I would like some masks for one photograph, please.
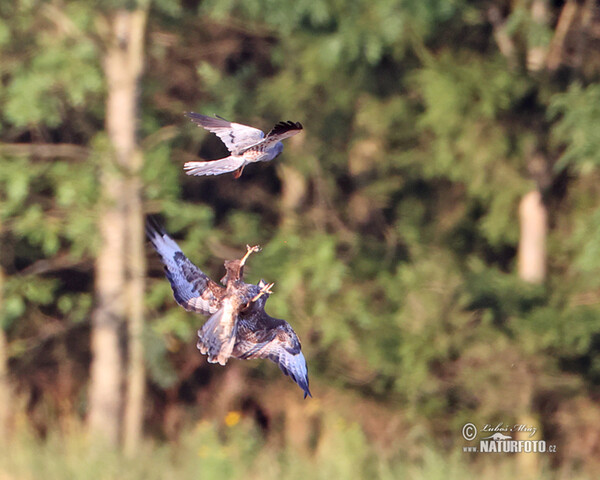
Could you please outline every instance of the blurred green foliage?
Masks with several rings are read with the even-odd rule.
[[[147,213],[158,214],[188,256],[214,279],[222,277],[222,260],[243,252],[245,244],[261,243],[265,250],[250,260],[247,279],[277,282],[267,312],[290,321],[302,340],[315,396],[333,395],[377,403],[428,431],[432,451],[450,448],[430,432],[444,433],[452,446],[458,445],[461,422],[512,419],[531,408],[545,430],[568,442],[558,412],[576,398],[594,399],[600,380],[600,302],[598,276],[600,243],[599,160],[600,91],[597,70],[566,65],[560,72],[531,72],[500,54],[485,6],[476,2],[399,0],[341,1],[206,0],[201,2],[152,1],[147,36],[147,67],[142,82],[139,134],[144,151],[143,179]],[[98,166],[109,150],[103,128],[102,24],[104,12],[95,2],[14,2],[0,6],[0,70],[4,82],[0,95],[0,264],[5,273],[1,323],[8,335],[12,368],[20,372],[33,345],[46,339],[48,324],[60,324],[65,332],[88,321],[93,303],[93,264],[97,247]],[[301,477],[464,478],[463,461],[423,451],[413,469],[383,458],[356,421],[323,415],[319,448],[311,461],[260,444],[258,433],[241,430],[223,436],[209,423],[183,435],[180,451],[148,446],[159,467],[115,457],[78,455],[78,445],[65,445],[66,464],[52,465],[62,442],[54,439],[44,447],[27,438],[13,460],[3,459],[5,470],[28,479],[43,469],[50,478],[70,477],[87,463],[92,478],[240,477],[246,468],[261,478]],[[189,178],[182,173],[181,163],[198,155],[209,160],[224,154],[221,144],[183,119],[184,109],[213,114],[266,129],[279,120],[302,121],[306,131],[286,143],[284,154],[271,164],[249,166],[242,177]],[[148,324],[144,339],[152,397],[178,399],[180,349],[195,342],[195,331],[203,320],[176,307],[155,255],[149,251]],[[518,230],[517,205],[524,192],[541,189],[550,213],[548,277],[543,285],[528,285],[516,275]],[[554,3],[551,25],[535,23],[522,5],[507,13],[506,26],[522,58],[528,45],[549,45],[562,2]],[[272,385],[296,388],[276,370],[255,362],[242,367],[267,392]],[[55,342],[39,357],[56,365],[88,361]],[[527,162],[534,151],[544,152],[551,180],[542,186]],[[64,144],[80,148],[51,155],[27,148],[37,145],[51,149]],[[523,384],[533,389],[533,405],[525,405],[517,398]],[[580,55],[596,66],[598,53],[591,45]],[[30,376],[24,376],[20,386],[26,391]]]

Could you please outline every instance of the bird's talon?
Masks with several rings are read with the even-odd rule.
[[[251,302],[256,302],[262,295],[267,294],[271,294],[273,293],[271,289],[274,285],[274,282],[273,282],[263,286],[259,292],[256,296],[252,298]]]
[[[250,245],[246,245],[247,251],[243,258],[242,258],[240,262],[241,266],[245,266],[244,265],[249,256],[253,253],[259,252],[261,251],[261,247],[259,245],[251,246]]]

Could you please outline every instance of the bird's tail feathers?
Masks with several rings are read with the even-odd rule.
[[[225,173],[232,172],[242,167],[244,163],[244,159],[240,157],[229,156],[218,160],[210,161],[198,161],[186,162],[183,167],[187,175],[201,176],[218,175]]]
[[[231,356],[235,344],[237,329],[237,323],[229,321],[225,306],[214,313],[198,332],[198,338],[197,347],[202,354],[208,355],[208,363],[218,363],[224,366]]]

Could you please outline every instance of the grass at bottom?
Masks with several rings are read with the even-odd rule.
[[[419,449],[419,454],[408,457],[399,451],[391,456],[380,452],[369,443],[357,424],[337,421],[326,422],[324,433],[313,450],[302,452],[264,442],[259,432],[250,424],[241,422],[229,427],[218,427],[215,423],[203,422],[191,428],[176,442],[160,442],[146,438],[134,456],[128,457],[118,451],[90,438],[85,433],[81,424],[70,428],[68,433],[52,432],[44,441],[27,432],[17,432],[5,447],[0,450],[0,480],[68,479],[99,480],[207,480],[238,479],[251,480],[314,479],[318,480],[347,479],[374,479],[449,480],[469,478],[485,478],[489,480],[526,477],[541,479],[567,478],[578,479],[592,478],[570,472],[551,470],[544,457],[539,457],[539,465],[534,472],[523,472],[524,464],[516,455],[489,455],[464,453],[462,449],[443,453],[428,444]]]

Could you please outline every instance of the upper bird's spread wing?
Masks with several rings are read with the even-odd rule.
[[[304,398],[310,395],[307,364],[301,350],[301,345],[296,334],[288,323],[271,317],[263,311],[247,317],[241,315],[239,321],[237,340],[233,354],[239,359],[267,358],[278,364],[283,373],[291,377],[304,391]]]
[[[165,272],[173,291],[174,297],[178,304],[188,310],[208,315],[217,312],[220,301],[225,293],[225,289],[214,282],[187,258],[176,243],[154,222],[149,220],[146,225],[146,234],[159,254],[165,267]]]
[[[207,116],[192,112],[187,112],[185,115],[198,125],[215,134],[221,139],[231,153],[238,154],[244,149],[261,141],[264,137],[264,132],[256,128],[240,124],[227,121],[221,118],[216,118]]]
[[[244,163],[243,157],[228,157],[223,159],[211,161],[196,161],[186,162],[183,167],[187,175],[201,176],[216,175],[234,171],[240,168]]]

